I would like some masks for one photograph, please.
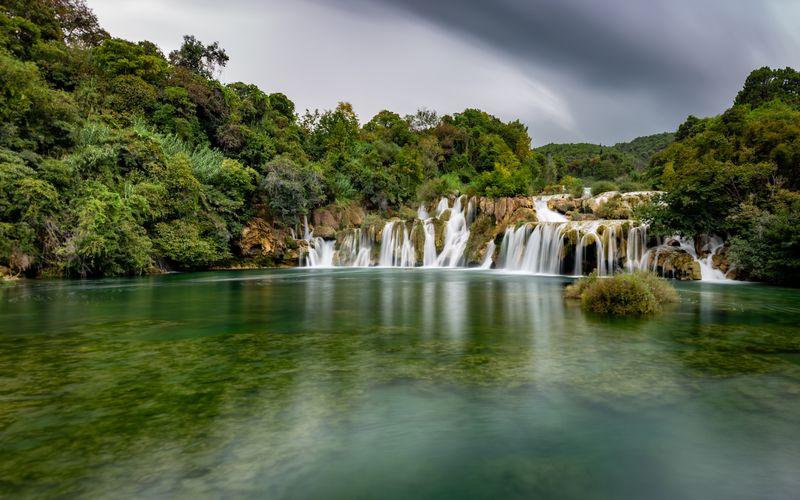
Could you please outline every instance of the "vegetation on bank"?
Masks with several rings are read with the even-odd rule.
[[[599,278],[596,273],[579,279],[565,288],[565,297],[569,299],[580,299],[583,309],[598,314],[618,316],[633,315],[647,315],[659,312],[663,304],[670,303],[678,301],[678,295],[672,284],[648,271],[638,271],[630,274],[619,274],[605,278]]]
[[[476,108],[443,117],[425,109],[404,117],[385,109],[368,120],[359,120],[348,102],[330,110],[298,113],[289,97],[240,82],[224,84],[215,78],[229,61],[224,49],[189,36],[167,56],[151,41],[132,42],[109,36],[82,0],[2,0],[0,7],[0,173],[0,265],[12,274],[66,276],[136,275],[158,268],[181,270],[202,269],[241,261],[242,229],[256,217],[285,235],[315,208],[333,203],[355,205],[390,216],[402,213],[403,207],[447,195],[518,196],[565,191],[577,195],[586,187],[634,191],[655,186],[671,191],[663,204],[642,213],[659,231],[712,232],[731,238],[730,256],[744,276],[780,282],[797,273],[797,193],[798,137],[796,74],[789,70],[753,72],[733,109],[721,117],[700,120],[692,117],[675,133],[657,134],[610,147],[582,144],[532,147],[526,127],[517,120],[506,123]]]
[[[729,256],[740,277],[796,286],[800,279],[800,152],[800,74],[792,69],[774,70],[762,68],[751,73],[731,108],[719,116],[701,119],[691,116],[678,128],[675,142],[654,157],[647,171],[651,182],[667,193],[639,215],[651,224],[652,233],[689,235],[716,234],[724,237],[730,244]]]

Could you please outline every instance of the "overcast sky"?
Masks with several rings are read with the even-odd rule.
[[[218,41],[231,58],[220,79],[254,83],[267,92],[285,92],[299,109],[331,109],[340,101],[351,102],[363,123],[383,108],[405,115],[423,107],[445,114],[476,106],[505,120],[519,119],[528,126],[535,146],[551,142],[592,142],[611,144],[640,136],[674,129],[690,114],[705,116],[718,114],[729,106],[750,70],[763,66],[800,68],[800,0],[290,0],[88,0],[104,27],[114,36],[136,41],[145,39],[155,42],[167,53],[180,45],[182,34],[193,34],[206,43]]]

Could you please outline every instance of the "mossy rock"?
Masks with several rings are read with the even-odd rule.
[[[479,214],[474,222],[470,227],[470,234],[465,251],[466,265],[478,265],[483,262],[486,245],[495,238],[495,231],[494,218],[486,214]]]

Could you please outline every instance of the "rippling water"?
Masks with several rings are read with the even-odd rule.
[[[319,270],[300,269],[175,275],[125,280],[34,282],[0,287],[0,496],[35,497],[469,498],[760,499],[794,498],[800,490],[800,439],[800,291],[750,285],[678,284],[682,301],[655,318],[611,320],[588,316],[560,295],[567,280],[490,272],[373,269]]]

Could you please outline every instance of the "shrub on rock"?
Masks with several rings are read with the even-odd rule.
[[[678,297],[677,292],[667,281],[648,272],[638,272],[630,274],[620,274],[606,278],[600,278],[594,273],[568,286],[565,290],[565,296],[569,298],[580,299],[582,307],[586,310],[597,314],[612,315],[646,315],[660,312],[662,304],[677,301]]]

